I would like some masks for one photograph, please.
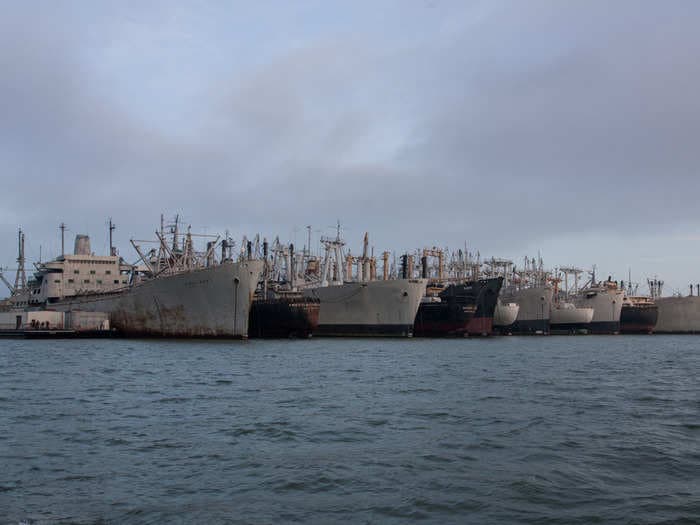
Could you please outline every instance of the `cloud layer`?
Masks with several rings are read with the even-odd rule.
[[[197,227],[291,238],[308,223],[323,231],[340,218],[356,245],[369,229],[378,248],[402,249],[430,244],[469,245],[484,252],[517,256],[544,245],[553,265],[579,256],[624,270],[630,264],[646,272],[671,272],[681,283],[690,278],[700,250],[687,241],[663,244],[670,257],[641,263],[646,240],[687,238],[698,226],[700,106],[695,100],[700,84],[700,44],[695,25],[700,9],[696,2],[472,2],[432,2],[335,5],[310,1],[270,9],[223,4],[121,3],[100,9],[78,2],[58,8],[49,3],[8,7],[0,22],[0,149],[4,202],[0,218],[0,262],[12,266],[17,225],[25,227],[34,254],[56,250],[59,221],[103,239],[106,216],[115,217],[123,252],[129,237],[149,235],[162,212],[180,212]],[[570,239],[586,239],[585,249]]]

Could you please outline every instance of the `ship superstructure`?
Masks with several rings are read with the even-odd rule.
[[[585,306],[576,306],[573,299],[579,294],[579,282],[584,270],[574,267],[561,267],[556,270],[550,280],[554,287],[552,305],[550,315],[550,331],[554,334],[569,334],[588,333],[594,314],[594,308]]]

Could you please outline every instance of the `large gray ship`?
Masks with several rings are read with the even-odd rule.
[[[263,262],[242,257],[237,262],[232,259],[230,241],[209,241],[206,252],[196,252],[190,232],[179,239],[176,220],[172,242],[167,244],[162,227],[157,240],[158,248],[143,254],[139,245],[132,241],[141,258],[138,265],[127,265],[111,247],[109,256],[97,256],[91,253],[89,237],[77,235],[73,254],[64,254],[49,262],[39,263],[32,279],[13,293],[5,305],[7,309],[104,312],[109,315],[110,326],[121,334],[128,336],[211,337],[247,338],[248,333],[248,317],[254,291],[263,268]],[[213,252],[221,246],[221,259]]]
[[[415,317],[426,288],[426,279],[396,279],[364,282],[348,282],[311,289],[310,293],[320,300],[320,308],[318,330],[318,335],[347,336],[385,336],[408,337],[412,336]]]
[[[511,260],[493,258],[485,262],[487,268],[486,273],[491,276],[503,276],[505,281],[499,297],[501,304],[508,304],[513,303],[518,305],[517,317],[511,325],[495,324],[495,331],[504,333],[526,335],[541,335],[548,334],[550,329],[550,312],[552,304],[553,290],[547,281],[547,275],[543,268],[541,259],[537,260],[525,258],[525,263],[522,269],[516,271]]]
[[[535,286],[518,288],[514,288],[504,291],[501,296],[502,301],[506,303],[516,303],[519,307],[518,313],[515,321],[508,330],[513,334],[530,335],[539,335],[548,334],[550,329],[550,311],[552,303],[553,290],[550,286]]]
[[[321,238],[325,253],[322,261],[311,257],[307,251],[302,251],[297,254],[292,253],[284,265],[286,272],[285,280],[290,281],[294,290],[302,290],[310,296],[319,300],[320,305],[318,325],[315,334],[323,336],[383,336],[412,337],[415,317],[426,289],[427,279],[391,278],[388,266],[388,251],[384,255],[383,275],[378,277],[376,259],[368,253],[368,237],[365,233],[363,253],[356,257],[345,253],[339,230],[335,238]]]
[[[596,282],[594,272],[590,281],[573,299],[574,304],[580,308],[593,308],[593,315],[589,327],[589,332],[595,334],[618,334],[620,330],[620,320],[624,297],[624,291],[619,288],[617,284],[609,278],[603,282]]]
[[[677,296],[661,297],[664,282],[657,279],[648,280],[648,282],[652,298],[658,308],[658,315],[654,333],[666,333],[695,334],[700,333],[700,285],[697,285],[697,291],[693,296],[693,285],[690,285],[690,296]]]

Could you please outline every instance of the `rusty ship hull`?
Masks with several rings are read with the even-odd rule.
[[[342,337],[363,336],[378,336],[409,337],[413,336],[413,326],[420,302],[425,293],[427,280],[423,279],[398,279],[361,282],[349,282],[339,285],[311,288],[308,294],[319,299],[320,303],[319,322],[316,334],[323,336],[338,336]]]
[[[248,334],[250,338],[309,338],[318,327],[320,308],[320,303],[319,299],[300,295],[296,297],[283,296],[268,298],[254,298],[251,308]]]
[[[263,261],[225,262],[214,266],[153,278],[115,292],[78,295],[53,302],[46,307],[61,311],[91,311],[108,313],[111,327],[124,336],[195,337],[247,338],[249,314],[254,292],[263,269]]]

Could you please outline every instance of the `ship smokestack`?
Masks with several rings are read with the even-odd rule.
[[[405,254],[401,256],[401,275],[402,279],[406,279],[407,277],[408,256]]]
[[[427,256],[422,256],[421,261],[421,275],[424,279],[428,277],[428,269]]]
[[[294,248],[294,244],[290,244],[289,247],[290,266],[289,271],[290,275],[289,276],[289,281],[293,290],[295,286],[296,265]]]
[[[90,240],[89,236],[82,234],[77,234],[75,239],[74,250],[74,255],[90,255],[91,253]]]

